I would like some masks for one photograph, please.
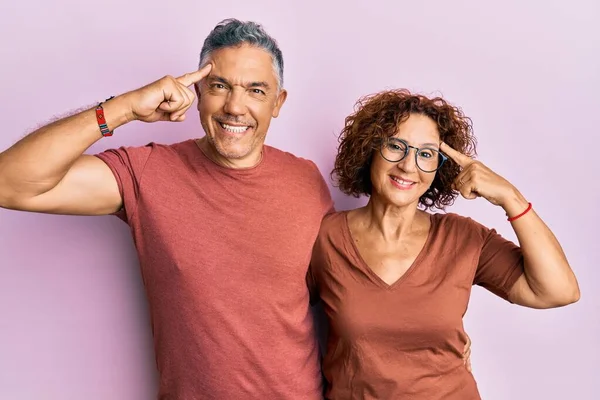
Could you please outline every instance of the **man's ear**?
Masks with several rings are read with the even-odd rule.
[[[272,116],[273,118],[277,118],[279,114],[281,108],[285,102],[287,98],[287,92],[285,89],[281,89],[276,100],[274,110],[273,108]]]

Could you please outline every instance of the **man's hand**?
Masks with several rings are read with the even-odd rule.
[[[472,372],[471,361],[471,342],[470,337],[466,334],[467,341],[464,348],[463,357],[464,363],[466,367],[469,372]]]
[[[0,207],[17,210],[58,214],[99,215],[112,213],[122,208],[122,199],[115,176],[104,162],[93,156],[83,154],[91,145],[102,138],[94,109],[90,109],[59,120],[40,128],[0,154]],[[143,87],[118,96],[104,104],[107,126],[112,130],[135,119],[146,122],[165,121],[183,121],[195,98],[195,94],[188,87],[199,82],[211,72],[210,64],[196,71],[176,78],[168,76]]]
[[[191,106],[196,97],[193,91],[188,87],[199,82],[211,72],[212,64],[207,64],[203,68],[176,78],[170,76],[166,76],[152,83],[124,95],[130,105],[132,118],[138,120],[145,122],[167,121],[180,122],[185,119],[185,113]]]

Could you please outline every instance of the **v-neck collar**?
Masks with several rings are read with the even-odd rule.
[[[430,246],[438,226],[438,221],[437,214],[429,214],[430,222],[430,227],[424,244],[414,261],[406,271],[394,282],[390,284],[386,283],[366,262],[362,256],[355,242],[350,229],[348,219],[349,210],[343,212],[343,232],[346,240],[349,241],[354,255],[358,262],[360,267],[364,270],[371,279],[373,283],[387,290],[391,290],[398,286],[407,279],[429,253]]]

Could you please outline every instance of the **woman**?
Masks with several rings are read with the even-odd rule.
[[[522,194],[509,182],[469,156],[475,154],[475,142],[470,121],[461,111],[440,98],[432,99],[403,90],[392,90],[365,97],[358,102],[356,112],[346,119],[333,173],[341,190],[348,195],[370,197],[366,207],[331,214],[324,219],[315,247],[308,278],[315,295],[323,301],[330,328],[323,369],[328,385],[326,397],[330,399],[424,399],[467,400],[480,398],[475,380],[464,365],[462,351],[467,340],[462,321],[474,283],[512,303],[533,308],[549,308],[567,305],[580,299],[578,284],[559,243]],[[451,213],[428,213],[432,208],[441,209],[452,204],[459,193],[466,199],[481,197],[504,210],[518,238],[520,247],[472,219]]]

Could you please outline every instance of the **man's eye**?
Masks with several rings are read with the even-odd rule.
[[[259,94],[263,95],[266,93],[263,90],[259,89],[255,89],[257,88],[251,90],[251,91],[256,94]]]

